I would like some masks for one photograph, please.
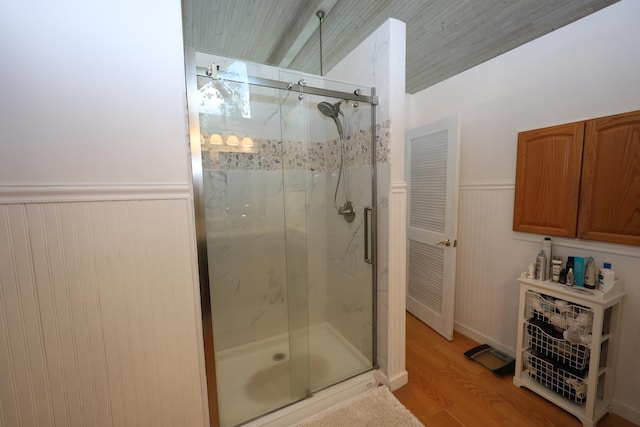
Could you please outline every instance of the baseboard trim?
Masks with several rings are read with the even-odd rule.
[[[640,425],[640,409],[636,408],[633,408],[626,404],[613,399],[612,401],[611,408],[612,412],[617,415],[637,425]]]
[[[380,372],[379,377],[380,382],[386,386],[392,391],[394,391],[407,384],[408,382],[408,375],[407,371],[404,371],[399,374],[395,375],[391,380],[382,372]]]
[[[94,201],[141,200],[186,199],[191,198],[191,189],[189,184],[135,184],[113,185],[18,185],[12,186],[0,185],[0,204],[33,203],[48,203]]]

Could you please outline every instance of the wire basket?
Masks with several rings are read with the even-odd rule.
[[[530,319],[527,325],[527,330],[529,334],[529,339],[530,347],[538,353],[564,365],[568,366],[577,370],[585,370],[588,366],[590,354],[589,348],[580,344],[573,344],[563,338],[555,337],[545,331],[541,322],[534,319]]]
[[[580,404],[585,402],[587,390],[587,381],[584,379],[584,375],[577,375],[554,365],[551,361],[546,360],[533,352],[525,352],[525,356],[528,360],[528,373],[533,379],[557,393],[568,399]]]
[[[590,308],[574,304],[570,304],[565,301],[556,299],[552,297],[532,291],[527,291],[526,300],[527,307],[533,318],[550,324],[562,330],[570,330],[579,336],[585,336],[591,333],[593,321],[593,312]]]

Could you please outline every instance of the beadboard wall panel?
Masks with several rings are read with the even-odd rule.
[[[111,426],[178,425],[203,426],[205,414],[198,353],[197,308],[199,302],[194,287],[188,198],[172,200],[119,201],[15,204],[0,205],[0,375],[4,380],[0,385],[0,425],[7,426]]]
[[[485,183],[470,185],[461,185],[459,195],[458,253],[456,272],[455,328],[477,340],[488,343],[511,354],[515,351],[516,331],[515,327],[518,309],[518,285],[516,279],[525,268],[540,243],[513,244],[511,225],[513,212],[514,184],[494,183]]]
[[[519,288],[517,279],[540,250],[542,235],[513,232],[511,228],[513,211],[514,183],[496,182],[465,184],[460,186],[456,296],[455,319],[455,329],[479,342],[486,343],[511,355],[515,355],[517,328],[518,296]],[[637,387],[639,376],[628,373],[637,371],[637,355],[640,350],[640,344],[635,326],[640,320],[637,308],[640,300],[640,290],[634,278],[640,276],[640,251],[637,247],[586,241],[570,238],[560,238],[552,237],[553,253],[566,259],[570,255],[593,256],[599,266],[606,258],[613,263],[616,276],[624,279],[626,295],[623,304],[616,365],[617,369],[612,402],[613,412],[637,424],[640,420],[640,412],[635,404],[628,402],[627,396],[631,395]]]

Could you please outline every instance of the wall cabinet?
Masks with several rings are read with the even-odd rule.
[[[628,113],[518,133],[518,146],[513,229],[519,231],[635,245],[640,245],[640,111]]]
[[[528,279],[520,279],[520,297],[515,375],[513,381],[515,385],[529,389],[576,416],[585,427],[594,427],[601,418],[610,411],[612,395],[618,333],[621,314],[621,302],[624,296],[620,280],[609,292],[593,291],[586,292],[558,284]]]
[[[584,122],[580,122],[518,133],[518,141],[514,219],[514,230],[549,235],[575,237],[578,207],[584,131]]]

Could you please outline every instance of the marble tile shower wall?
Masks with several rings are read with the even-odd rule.
[[[338,169],[340,161],[340,145],[338,139],[324,142],[281,141],[277,139],[264,139],[254,138],[255,152],[221,152],[216,150],[218,146],[207,143],[203,143],[203,168],[213,170],[307,170],[323,172]],[[369,143],[371,133],[367,130],[360,130],[350,136],[346,145],[346,162],[351,168],[371,164],[371,156]],[[377,125],[377,163],[388,163],[389,149],[388,150],[389,127],[386,123]]]
[[[358,209],[356,221],[348,225],[334,210],[333,199],[340,158],[339,141],[305,143],[254,138],[256,153],[239,153],[217,152],[215,146],[203,143],[203,163],[205,203],[209,249],[208,253],[210,276],[213,284],[211,295],[217,351],[286,333],[288,326],[288,300],[287,277],[298,274],[294,269],[287,272],[284,217],[287,225],[286,230],[298,242],[306,236],[307,282],[310,324],[328,321],[354,345],[366,354],[371,352],[370,322],[362,329],[362,320],[372,318],[369,310],[371,295],[370,266],[362,261],[364,234],[362,211],[371,188],[369,131],[353,132],[345,147],[351,196]],[[388,143],[389,123],[377,124],[377,162],[388,163]]]
[[[349,196],[356,207],[356,217],[352,223],[347,223],[333,208],[333,204],[327,211],[326,221],[327,225],[327,249],[328,279],[326,283],[327,303],[327,321],[345,338],[362,353],[371,358],[372,298],[372,266],[364,261],[364,237],[365,233],[363,208],[371,205],[371,169],[368,165],[348,169],[349,181],[351,189]],[[328,186],[333,192],[337,181],[337,174],[330,174]]]
[[[217,351],[226,349],[281,333],[286,330],[287,322],[286,290],[282,285],[285,281],[286,275],[284,230],[281,219],[284,215],[284,206],[282,202],[283,181],[281,172],[273,171],[224,170],[204,169],[205,212],[207,224],[208,255],[214,330]],[[275,254],[270,258],[265,258],[264,253]]]

